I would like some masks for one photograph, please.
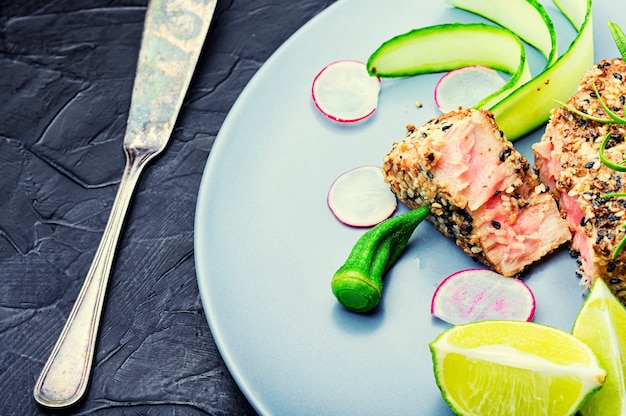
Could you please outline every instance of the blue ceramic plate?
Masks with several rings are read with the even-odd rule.
[[[343,59],[365,60],[384,40],[412,29],[437,23],[482,20],[470,14],[452,8],[442,1],[392,0],[346,0],[338,1],[299,30],[265,64],[242,93],[222,127],[208,161],[200,189],[196,215],[195,250],[199,289],[212,333],[229,370],[254,407],[262,414],[289,415],[385,415],[400,414],[439,415],[452,414],[443,400],[434,379],[428,346],[448,325],[430,316],[430,300],[437,285],[450,273],[477,265],[427,222],[417,228],[403,257],[386,277],[382,302],[372,314],[351,314],[338,305],[330,289],[330,280],[364,230],[341,225],[328,210],[325,197],[333,180],[342,172],[361,165],[379,165],[393,143],[404,138],[406,123],[420,124],[437,115],[432,96],[438,74],[383,82],[378,110],[369,120],[355,125],[340,125],[325,118],[316,109],[310,97],[311,82],[318,71],[330,62]],[[570,330],[583,299],[574,261],[564,248],[533,268],[526,280],[538,299],[535,321]],[[595,60],[619,56],[606,24],[610,18],[626,28],[626,2],[594,1]],[[543,2],[556,25],[562,54],[575,33],[551,2]],[[539,131],[514,143],[528,157],[531,144],[539,140]],[[536,70],[545,64],[538,52],[529,49],[529,59]],[[416,108],[416,99],[425,105]]]

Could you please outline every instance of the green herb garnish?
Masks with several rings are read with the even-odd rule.
[[[600,95],[594,82],[592,87],[601,107],[608,118],[597,117],[580,111],[569,105],[558,101],[556,102],[578,116],[597,122],[605,124],[615,124],[626,125],[626,117],[620,117],[608,107]],[[619,163],[612,162],[606,158],[604,154],[608,141],[611,137],[611,133],[607,133],[602,140],[599,150],[599,158],[604,165],[616,171],[622,172],[626,172],[626,159]],[[613,22],[609,22],[609,27],[616,45],[623,59],[626,59],[626,36],[620,27]],[[615,259],[626,246],[626,234],[612,253],[612,259]],[[626,197],[626,192],[604,193],[600,198],[622,197]],[[626,229],[626,223],[621,226],[622,229]]]
[[[609,21],[608,25],[609,25],[610,30],[618,50],[624,59],[626,59],[626,36],[622,30],[618,25],[614,23]]]
[[[423,206],[414,210],[388,219],[380,223],[362,235],[353,248],[346,261],[337,271],[334,275],[331,284],[332,290],[339,303],[348,309],[357,312],[366,312],[374,308],[379,302],[382,292],[382,283],[383,275],[391,268],[407,245],[409,239],[417,226],[431,213],[427,206]]]
[[[604,152],[609,138],[611,137],[611,133],[607,133],[603,139],[600,146],[599,153],[599,157],[603,164],[612,169],[621,172],[626,172],[626,165],[624,165],[625,161],[620,162],[622,163],[616,163],[609,160],[604,156]],[[617,196],[617,194],[604,194],[609,195]]]
[[[554,101],[569,110],[571,112],[575,114],[590,120],[605,124],[614,123],[624,125],[626,125],[626,118],[620,117],[610,109],[608,107],[602,99],[594,82],[592,85],[593,90],[599,101],[600,105],[604,111],[608,118],[597,117],[583,112],[576,109],[570,105],[561,102],[557,100]]]

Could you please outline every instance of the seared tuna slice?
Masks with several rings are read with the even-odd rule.
[[[606,158],[620,164],[626,157],[625,126],[613,123],[607,124],[593,121],[573,113],[566,108],[557,108],[552,111],[551,117],[541,141],[533,146],[535,157],[535,167],[544,183],[549,184],[560,201],[560,207],[566,218],[573,235],[572,248],[579,256],[581,283],[587,286],[597,277],[603,278],[622,302],[626,303],[626,252],[622,251],[615,259],[612,254],[626,233],[622,225],[626,223],[626,198],[602,198],[603,193],[626,192],[626,179],[623,174],[606,166],[600,161],[599,150],[604,136],[610,135],[604,154]],[[567,105],[594,117],[607,118],[593,89],[594,83],[602,99],[612,111],[623,117],[626,92],[626,66],[621,58],[608,61],[602,61],[588,70],[581,79],[577,93],[568,100]]]
[[[394,144],[392,150],[385,156],[383,168],[387,181],[398,198],[411,209],[424,205],[430,206],[432,214],[429,220],[445,235],[452,238],[468,254],[494,270],[506,276],[514,276],[521,273],[531,264],[569,240],[571,236],[566,223],[561,217],[553,197],[530,170],[529,162],[512,145],[498,128],[491,113],[484,110],[465,109],[444,114],[420,127],[409,126],[407,137],[402,141]]]

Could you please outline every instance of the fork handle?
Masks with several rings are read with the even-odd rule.
[[[138,158],[132,153],[126,153],[126,164],[107,224],[93,261],[63,330],[34,387],[34,399],[43,406],[54,408],[67,407],[77,402],[86,391],[92,366],[97,335],[108,279],[112,268],[115,252],[126,214],[133,192],[145,163],[151,158],[150,154]]]

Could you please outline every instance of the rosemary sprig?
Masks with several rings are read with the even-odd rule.
[[[593,90],[599,101],[601,107],[609,118],[597,117],[583,112],[578,110],[572,106],[562,102],[555,100],[555,102],[569,110],[571,112],[575,114],[590,120],[605,124],[614,123],[626,125],[626,118],[620,117],[609,108],[601,97],[594,82],[592,85]]]
[[[601,106],[604,111],[610,118],[614,122],[618,124],[625,125],[626,125],[626,118],[619,117],[619,116],[610,109],[608,107],[600,95],[596,86],[594,82],[592,85],[593,90],[597,97]]]
[[[615,193],[606,193],[599,196],[602,198],[621,197],[626,197],[626,192],[617,192]]]
[[[607,133],[603,139],[600,146],[599,151],[599,157],[603,164],[612,169],[621,172],[626,172],[626,165],[624,165],[625,160],[618,164],[609,160],[604,156],[604,152],[609,138],[611,137],[611,133]]]
[[[609,21],[608,25],[618,50],[624,59],[626,60],[626,36],[620,27],[616,24],[610,21]]]

